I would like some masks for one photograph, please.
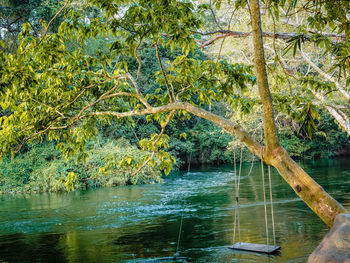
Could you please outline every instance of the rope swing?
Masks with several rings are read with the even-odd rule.
[[[238,230],[239,242],[241,242],[240,233],[240,227],[239,208],[239,190],[241,173],[242,163],[243,148],[241,148],[240,163],[238,179],[238,181],[237,182],[237,177],[236,158],[236,153],[234,150],[234,171],[235,177],[234,181],[235,187],[235,194],[236,206],[234,218],[234,226],[233,243],[235,242],[236,230],[236,224],[238,221]]]
[[[275,227],[274,215],[272,194],[271,171],[270,166],[268,166],[269,192],[270,196],[271,217],[272,229],[273,241],[273,245],[270,245],[269,241],[268,219],[266,195],[265,186],[265,175],[263,159],[261,157],[261,169],[264,205],[265,224],[266,234],[266,244],[257,244],[241,242],[240,219],[240,213],[239,209],[240,207],[239,196],[241,173],[242,167],[243,147],[241,147],[240,159],[239,172],[237,177],[236,152],[234,150],[234,177],[235,199],[235,211],[234,218],[233,241],[233,245],[229,248],[236,250],[240,250],[271,254],[277,252],[280,248],[280,246],[276,246]],[[238,241],[236,244],[236,234],[238,231]],[[249,172],[250,175],[252,167]]]

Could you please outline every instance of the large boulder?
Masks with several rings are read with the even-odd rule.
[[[350,214],[339,214],[336,218],[333,226],[331,230],[327,234],[319,245],[313,252],[309,257],[308,262],[309,263],[350,263]]]

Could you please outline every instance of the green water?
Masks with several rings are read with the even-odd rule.
[[[282,247],[280,255],[269,256],[253,253],[239,252],[228,249],[228,245],[232,245],[234,208],[234,177],[230,166],[208,167],[167,177],[163,184],[131,186],[75,192],[66,194],[51,194],[20,196],[3,196],[0,200],[0,262],[158,262],[161,257],[172,256],[176,251],[181,216],[183,213],[183,224],[179,248],[179,255],[188,258],[186,262],[305,262],[308,256],[317,245],[327,231],[326,227],[294,193],[286,183],[273,170],[272,177],[272,185],[275,215],[276,241]],[[266,243],[261,174],[257,164],[248,178],[249,165],[243,167],[241,182],[241,241],[261,243]],[[302,164],[306,171],[340,202],[350,209],[350,159],[326,160]]]

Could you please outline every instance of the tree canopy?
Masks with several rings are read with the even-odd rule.
[[[141,139],[138,145],[144,150],[148,150],[149,154],[138,160],[127,157],[116,164],[122,167],[131,167],[135,175],[148,164],[155,165],[155,158],[159,160],[161,169],[166,173],[170,172],[174,159],[167,150],[169,138],[164,131],[173,118],[187,119],[194,115],[204,118],[218,125],[241,141],[254,154],[263,159],[266,164],[274,166],[295,191],[328,225],[332,225],[335,215],[346,210],[331,197],[298,166],[279,143],[275,126],[275,111],[287,114],[301,121],[301,126],[310,137],[316,127],[314,121],[317,116],[317,107],[322,106],[345,121],[337,120],[344,129],[349,125],[347,114],[349,97],[347,91],[349,64],[348,46],[349,22],[347,17],[348,1],[340,1],[336,7],[329,1],[263,1],[260,8],[258,0],[246,1],[198,1],[154,0],[150,1],[96,0],[91,1],[101,13],[97,16],[90,16],[75,7],[67,0],[48,23],[44,23],[40,33],[35,33],[30,23],[24,24],[18,39],[16,51],[10,53],[2,42],[0,77],[0,106],[3,114],[0,118],[0,156],[17,153],[25,144],[46,139],[56,141],[58,147],[67,158],[76,154],[82,160],[87,159],[86,146],[89,139],[97,135],[98,127],[107,125],[113,121],[126,125],[134,126],[134,116],[147,116],[147,121],[159,123],[160,133]],[[245,37],[252,36],[249,56],[255,55],[251,64],[236,63],[221,57],[222,43],[216,58],[200,59],[193,56],[197,48],[205,48],[229,37]],[[244,116],[258,108],[262,108],[264,131],[264,146],[237,123],[210,111],[210,104],[223,103]],[[153,49],[159,65],[153,76],[157,85],[156,89],[151,91],[140,85],[139,79],[145,69],[137,53],[144,49]],[[318,47],[315,56],[328,56],[327,67],[316,65],[303,53],[305,42],[310,42]],[[290,61],[300,51],[305,61],[315,72],[312,76],[298,72]],[[233,31],[232,20],[236,12],[251,21],[243,26],[246,31]],[[106,45],[94,50],[87,51],[88,42],[97,38],[104,38]],[[174,59],[166,60],[160,55],[164,49],[180,50]],[[137,60],[138,66],[137,73],[133,75],[129,72],[128,61],[131,57]],[[48,30],[60,14],[65,17],[56,32]],[[216,28],[206,28],[206,20],[210,15],[215,20]],[[344,100],[328,103],[330,94],[342,95]],[[231,11],[229,19],[217,20],[223,9]],[[285,91],[287,85],[295,87],[302,84],[302,88],[290,93]],[[272,38],[272,47],[264,47],[263,37]],[[268,77],[278,70],[280,83]],[[263,19],[263,26],[273,30],[262,31],[261,15]],[[277,46],[277,40],[285,44]],[[329,77],[325,83],[324,73]],[[272,61],[270,67],[266,60]],[[295,31],[290,30],[291,23]],[[295,16],[299,21],[292,21]],[[288,28],[281,32],[276,30]]]

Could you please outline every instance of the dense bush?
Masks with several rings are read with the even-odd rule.
[[[313,135],[312,139],[310,139],[306,136],[299,134],[298,130],[293,130],[290,126],[282,127],[279,131],[279,136],[281,144],[284,146],[291,156],[298,158],[324,158],[333,157],[341,155],[345,155],[350,153],[350,143],[347,134],[339,129],[338,125],[335,123],[333,118],[325,111],[320,111],[320,118],[317,122],[317,131]]]
[[[64,160],[59,152],[52,143],[45,142],[39,145],[34,145],[29,148],[27,152],[20,155],[12,160],[8,159],[4,160],[0,167],[0,193],[33,192],[55,192],[78,189],[82,187],[111,186],[131,184],[161,182],[161,172],[156,165],[152,168],[149,164],[138,174],[132,177],[132,171],[121,167],[118,163],[123,159],[131,155],[134,160],[139,160],[149,153],[140,151],[136,146],[131,145],[126,139],[120,139],[114,142],[109,141],[100,143],[96,140],[88,151],[89,157],[86,162],[77,162],[73,159],[68,161]]]

